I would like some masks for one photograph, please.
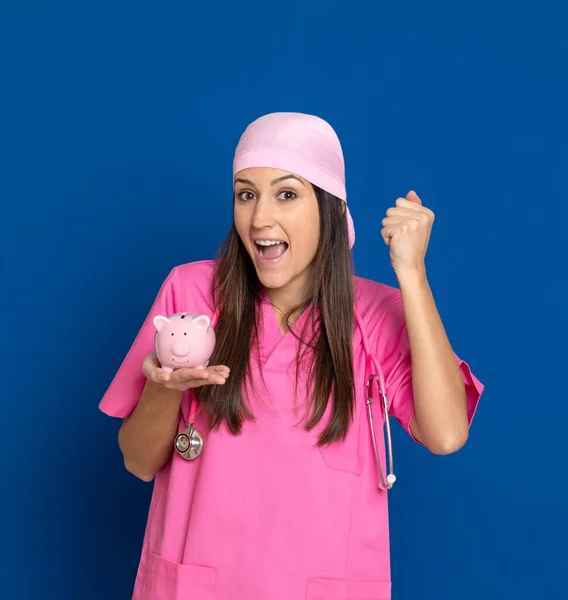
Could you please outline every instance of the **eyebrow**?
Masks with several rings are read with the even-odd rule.
[[[294,179],[298,181],[303,185],[305,185],[302,180],[292,174],[288,174],[290,175],[285,175],[274,180],[270,182],[270,185],[274,185],[288,179]],[[247,179],[237,178],[234,183],[238,182],[253,186],[255,185],[253,182]]]

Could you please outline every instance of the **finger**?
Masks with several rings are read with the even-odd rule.
[[[170,381],[170,376],[166,373],[160,369],[153,369],[147,374],[145,373],[147,379],[153,382],[162,384]]]
[[[155,366],[152,361],[146,360],[143,364],[142,369],[144,376],[148,379],[156,383],[167,381],[169,377],[159,366]]]
[[[206,384],[224,385],[226,382],[227,380],[228,379],[220,375],[212,375],[207,379]]]
[[[415,192],[411,192],[408,196],[410,200],[403,198],[398,198],[393,209],[391,210],[406,209],[413,212],[414,215],[419,214],[433,222],[435,216],[433,211],[429,208],[423,205],[422,202]]]
[[[408,219],[407,215],[403,217],[398,217],[394,215],[390,217],[386,217],[381,221],[381,225],[384,227],[388,227],[390,225],[397,225],[398,223],[402,223]]]
[[[217,372],[210,372],[208,375],[207,382],[211,382],[212,381],[217,382],[222,381],[223,383],[228,379],[229,375],[229,373],[224,371],[219,371]]]
[[[150,361],[157,367],[161,367],[161,364],[159,360],[155,351],[149,354],[147,358]]]
[[[388,216],[409,217],[416,217],[418,211],[414,208],[398,207],[391,207],[384,213]]]
[[[211,373],[213,373],[226,374],[226,375],[230,374],[230,370],[229,367],[222,365],[215,365],[217,366],[208,367],[207,371]]]
[[[161,383],[165,383],[170,381],[171,379],[171,375],[161,369],[157,369],[155,372],[155,378],[156,376],[158,382]]]
[[[412,202],[417,204],[422,205],[422,201],[414,190],[412,190],[407,194],[406,199]]]
[[[145,357],[142,365],[142,369],[149,373],[153,370],[161,366],[154,351]]]
[[[389,240],[389,244],[390,246],[390,241],[394,236],[404,232],[406,228],[406,222],[404,222],[394,225],[390,225],[384,228],[384,234]]]
[[[207,379],[208,375],[207,371],[204,369],[181,368],[176,370],[172,376],[173,379],[178,382],[183,382],[191,380],[198,380]]]
[[[226,378],[220,375],[211,375],[204,379],[190,379],[179,382],[165,384],[179,390],[184,391],[188,389],[191,389],[208,385],[222,385],[226,382]]]
[[[422,206],[417,206],[413,209],[409,209],[404,207],[391,207],[386,211],[387,217],[395,218],[402,222],[403,221],[416,221],[423,224],[434,223],[434,212],[427,208]]]
[[[390,246],[390,237],[387,233],[386,227],[381,230],[381,236],[382,236],[384,241],[387,246]]]
[[[413,211],[421,210],[422,206],[421,202],[417,202],[412,200],[409,200],[405,198],[400,197],[395,201],[395,206],[409,209]]]

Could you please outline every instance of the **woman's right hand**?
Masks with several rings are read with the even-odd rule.
[[[154,351],[143,361],[142,370],[147,379],[157,384],[160,384],[169,389],[180,391],[212,384],[219,385],[223,385],[228,377],[230,372],[229,368],[223,365],[217,366],[211,366],[204,369],[181,368],[177,369],[170,373],[166,373],[162,368]]]

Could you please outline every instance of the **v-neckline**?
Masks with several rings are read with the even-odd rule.
[[[296,320],[290,329],[283,333],[280,326],[280,320],[265,288],[261,285],[259,288],[260,316],[262,320],[261,327],[261,333],[262,339],[260,344],[261,354],[265,365],[274,353],[274,352],[282,347],[288,349],[294,346],[299,342],[293,333],[300,331],[304,324],[304,322],[310,312],[310,307],[306,308]]]

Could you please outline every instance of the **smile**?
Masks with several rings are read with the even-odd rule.
[[[275,264],[281,261],[288,249],[288,244],[281,240],[255,240],[254,245],[257,257],[259,258],[261,263],[266,264]]]

